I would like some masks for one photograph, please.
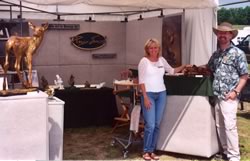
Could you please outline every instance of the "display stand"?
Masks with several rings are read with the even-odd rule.
[[[63,160],[63,137],[64,127],[63,129],[64,123],[64,101],[61,100],[56,97],[52,97],[48,102],[49,114],[48,123],[49,121],[49,160]]]
[[[216,129],[214,113],[214,108],[210,103],[210,99],[213,98],[212,81],[210,77],[169,76],[165,76],[164,79],[166,85],[167,91],[167,102],[166,107],[161,124],[159,138],[157,146],[158,150],[173,152],[184,154],[200,156],[209,157],[219,152],[219,147]]]
[[[0,97],[0,136],[1,140],[0,149],[0,160],[49,160],[49,148],[48,125],[48,110],[47,95],[43,92],[36,92],[29,92],[25,95],[21,95],[4,97]]]
[[[158,150],[173,152],[179,153],[206,157],[210,157],[215,154],[219,152],[219,148],[216,130],[214,114],[214,109],[209,103],[208,97],[204,96],[167,96],[167,103],[162,122],[161,123],[160,132],[157,147]]]

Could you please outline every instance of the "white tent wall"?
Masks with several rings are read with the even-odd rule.
[[[214,50],[216,49],[215,44],[216,39],[214,33],[213,35],[212,26],[216,25],[217,20],[216,18],[217,16],[213,9],[209,8],[205,9],[189,9],[185,10],[185,32],[184,40],[185,50],[183,54],[183,63],[188,63],[198,65],[203,65],[207,63],[209,58]]]
[[[112,82],[114,78],[119,79],[120,77],[120,72],[125,69],[126,44],[125,46],[126,25],[122,23],[118,22],[100,22],[90,23],[82,21],[67,21],[63,22],[56,22],[66,24],[69,23],[80,24],[80,30],[48,30],[45,34],[44,39],[36,54],[33,58],[33,69],[37,69],[40,77],[43,75],[48,80],[50,84],[54,84],[55,75],[58,74],[61,76],[64,82],[64,85],[68,85],[68,81],[71,74],[75,76],[75,84],[82,84],[86,81],[88,81],[95,84],[95,83],[106,82],[108,86],[112,86]],[[79,34],[86,32],[95,32],[107,37],[107,44],[103,47],[99,49],[91,51],[81,50],[73,46],[70,41],[70,37],[75,36]],[[117,54],[117,57],[113,59],[93,59],[91,54],[110,54],[114,54],[113,53]],[[45,22],[45,21],[32,20],[33,23],[39,25]],[[49,23],[56,23],[54,22],[49,20]]]
[[[79,16],[68,16],[75,20],[69,20],[62,16],[65,21],[53,21],[56,17],[55,15],[47,20],[39,14],[33,13],[33,19],[30,19],[29,16],[25,17],[27,13],[24,12],[23,16],[26,20],[30,20],[37,25],[47,22],[52,23],[57,23],[68,24],[66,23],[80,24],[80,30],[48,30],[41,45],[33,59],[33,69],[37,69],[40,77],[43,75],[48,80],[50,85],[54,83],[55,75],[58,74],[64,79],[64,85],[68,84],[67,82],[71,74],[75,76],[76,84],[82,84],[86,81],[93,83],[107,82],[107,86],[112,86],[113,79],[119,79],[121,71],[128,68],[136,68],[139,61],[144,54],[143,45],[147,39],[153,37],[162,40],[162,19],[157,17],[160,12],[143,13],[144,20],[137,22],[138,15],[129,16],[129,22],[123,23],[118,22],[125,17],[121,17],[117,16],[115,22],[112,16],[108,21],[99,21],[97,16],[94,18],[98,21],[94,23],[85,22],[83,17]],[[152,7],[157,7],[166,8],[172,6],[172,8],[179,8],[186,7],[184,14],[182,42],[182,64],[193,64],[200,65],[205,64],[215,48],[215,37],[212,32],[212,26],[216,25],[216,16],[215,8],[218,4],[218,0],[194,0],[182,1],[177,0],[173,2],[167,1],[158,0],[154,1],[143,1]],[[76,35],[85,32],[95,32],[107,37],[107,45],[97,50],[89,51],[80,50],[71,45],[69,38]],[[119,1],[122,5],[114,8],[110,11],[125,10],[125,2],[129,7],[136,7],[142,1]],[[93,59],[92,54],[114,53],[118,56],[112,59]],[[67,1],[43,1],[39,1],[39,3],[57,4],[65,2],[75,2],[75,7],[79,5],[89,5],[87,4],[78,4],[83,0],[73,1],[75,0]],[[183,9],[164,9],[164,15],[171,15],[183,11]],[[112,5],[110,0],[99,1],[92,0],[87,2],[107,3],[108,6],[95,6],[96,7],[109,9]],[[90,6],[91,12],[95,12],[93,8],[94,4]],[[74,13],[77,9],[72,7],[70,11]],[[99,19],[108,20],[105,15]],[[7,15],[1,13],[0,19]],[[146,5],[143,3],[141,9]],[[54,5],[48,7],[56,8]],[[112,1],[118,4],[118,1]],[[32,4],[33,7],[38,5]],[[29,2],[27,0],[22,3]],[[67,4],[63,7],[67,8]],[[33,3],[38,3],[34,0]],[[160,3],[163,6],[158,6]],[[59,7],[58,10],[63,9]],[[82,12],[89,12],[85,10]]]
[[[107,82],[107,86],[112,86],[113,79],[120,79],[120,72],[128,68],[135,68],[136,70],[139,60],[144,56],[144,44],[147,39],[154,37],[161,41],[162,39],[162,19],[157,17],[152,18],[148,18],[141,21],[129,21],[128,23],[112,22],[101,22],[89,23],[82,21],[72,21],[58,22],[61,23],[75,23],[80,24],[80,30],[65,31],[63,30],[49,30],[46,34],[43,42],[33,60],[35,69],[39,70],[39,76],[44,75],[52,84],[56,74],[60,74],[64,81],[64,84],[67,85],[67,81],[72,73],[75,76],[77,84],[81,84],[87,81],[94,83],[99,83],[103,81]],[[182,60],[183,64],[194,64],[199,65],[206,64],[213,50],[213,41],[214,37],[211,26],[215,23],[215,17],[213,9],[203,9],[201,10],[185,10],[185,17],[183,29],[184,33]],[[100,49],[91,51],[86,51],[78,49],[71,45],[69,38],[83,32],[95,32],[107,36],[107,45]],[[117,57],[113,59],[93,59],[91,55],[96,53],[100,54],[105,53],[116,53]],[[36,24],[44,23],[44,21],[36,21]],[[52,21],[51,23],[56,23]]]
[[[126,64],[128,68],[132,68],[137,69],[137,66],[140,60],[144,55],[144,46],[147,39],[152,38],[157,38],[161,43],[162,37],[162,18],[153,17],[155,18],[151,18],[145,19],[141,21],[132,21],[128,23],[127,22],[126,33]]]
[[[215,10],[211,8],[205,9],[186,9],[184,12],[184,20],[182,28],[183,32],[182,49],[182,64],[188,64],[203,65],[207,63],[209,58],[214,50],[216,49],[216,38],[212,31],[212,26],[216,25],[217,16]],[[144,55],[144,44],[147,39],[152,37],[156,38],[161,41],[162,39],[162,19],[152,18],[143,21],[139,23],[137,21],[133,21],[127,25],[127,32],[126,48],[127,54],[126,59],[126,63],[129,67],[136,68],[135,64],[139,62],[140,58]],[[182,12],[182,10],[176,10],[171,13],[171,11],[168,16],[174,15]]]

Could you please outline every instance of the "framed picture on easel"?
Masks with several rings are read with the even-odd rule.
[[[175,14],[177,15],[173,15],[166,17],[163,18],[162,35],[162,55],[168,62],[171,66],[176,67],[181,65],[182,57],[181,49],[182,43],[181,37],[182,39],[182,25],[183,17],[182,19],[183,14]]]

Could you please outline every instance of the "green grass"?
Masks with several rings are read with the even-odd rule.
[[[123,136],[128,133],[128,127],[120,128],[116,130],[113,134],[111,133],[112,127],[89,127],[91,128],[67,129],[64,130],[64,139],[63,160],[125,160],[142,160],[141,156],[142,148],[142,142],[139,142],[139,144],[133,144],[129,150],[128,158],[126,159],[123,158],[122,148],[119,144],[115,144],[115,146],[111,146],[112,138],[114,136]],[[239,134],[241,155],[242,161],[250,161],[250,103],[244,103],[244,111],[238,111],[238,128]],[[223,161],[210,158],[206,158],[181,154],[166,152],[160,152],[161,160],[174,161],[210,161]]]
[[[250,113],[242,112],[244,113],[238,113],[238,128],[240,140],[240,147],[242,160],[250,160],[250,125]]]

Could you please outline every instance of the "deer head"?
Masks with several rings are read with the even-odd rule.
[[[38,37],[39,37],[43,36],[44,32],[48,29],[48,23],[45,24],[41,26],[36,26],[34,25],[30,22],[28,22],[29,26],[33,31],[33,36]]]

